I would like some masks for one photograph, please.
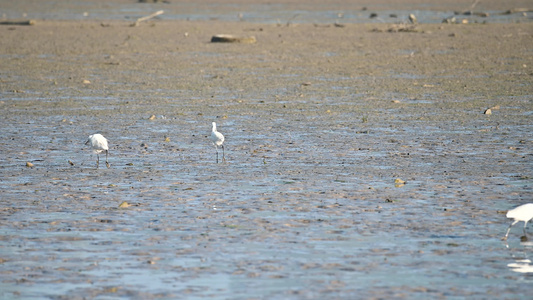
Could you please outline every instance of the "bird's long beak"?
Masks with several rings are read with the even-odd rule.
[[[88,145],[90,141],[91,140],[87,140],[85,144],[86,145]]]

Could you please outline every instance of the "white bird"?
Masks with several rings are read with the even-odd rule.
[[[502,240],[506,240],[510,231],[512,226],[521,221],[525,222],[524,223],[524,235],[527,241],[527,238],[526,227],[529,220],[533,219],[533,203],[528,203],[517,207],[507,212],[506,217],[514,219],[514,220],[509,227],[506,234]]]
[[[216,124],[215,122],[212,122],[212,130],[210,138],[214,145],[215,145],[216,153],[216,161],[218,164],[218,146],[221,146],[223,153],[223,160],[225,163],[225,158],[224,147],[223,143],[225,138],[224,137],[221,133],[217,131]]]
[[[103,135],[99,134],[92,134],[94,135],[90,135],[86,143],[85,142],[86,145],[90,144],[92,146],[93,150],[97,155],[97,160],[96,165],[98,169],[99,163],[99,153],[100,153],[105,151],[106,155],[106,165],[109,169],[110,165],[108,162],[108,142],[106,138]]]

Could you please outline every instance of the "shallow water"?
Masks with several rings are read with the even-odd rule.
[[[2,211],[2,297],[43,298],[82,297],[183,298],[291,298],[401,297],[417,298],[438,297],[511,298],[528,293],[533,278],[508,266],[531,257],[531,243],[520,243],[521,225],[512,230],[508,245],[500,240],[508,224],[503,214],[496,213],[510,208],[506,203],[518,203],[532,195],[530,178],[531,158],[526,149],[508,150],[509,144],[519,146],[519,140],[531,140],[531,125],[521,124],[522,110],[516,111],[495,129],[489,119],[468,122],[412,121],[425,112],[415,105],[400,116],[402,120],[353,124],[348,113],[334,116],[310,110],[301,116],[282,123],[276,118],[249,117],[244,114],[227,120],[218,118],[219,130],[226,135],[226,163],[215,164],[215,151],[208,141],[209,122],[192,122],[183,116],[165,115],[149,121],[146,116],[125,119],[119,114],[107,121],[105,131],[111,143],[110,168],[95,169],[94,155],[83,146],[87,117],[73,116],[74,121],[63,121],[61,114],[37,119],[11,116],[4,127],[5,137],[1,146],[9,155],[2,163],[2,201],[5,205]],[[396,177],[408,182],[403,186],[395,187]],[[36,164],[34,168],[24,167],[26,159]],[[117,208],[123,200],[135,206]],[[97,97],[86,100],[97,102],[110,100]],[[378,112],[369,110],[370,120]],[[14,96],[3,101],[18,101]],[[498,160],[489,159],[496,152]]]
[[[253,3],[247,4],[219,3],[185,3],[173,1],[166,3],[136,3],[132,1],[72,1],[66,2],[44,1],[37,1],[30,6],[24,1],[5,3],[1,12],[3,18],[12,19],[27,17],[31,19],[62,20],[134,20],[160,10],[166,11],[159,19],[202,21],[212,20],[231,21],[242,21],[269,24],[275,23],[282,24],[314,23],[318,24],[335,23],[384,23],[407,22],[409,14],[415,14],[420,23],[441,23],[444,19],[455,17],[459,20],[467,20],[471,22],[511,23],[516,22],[530,22],[532,18],[521,13],[501,14],[506,10],[517,7],[506,7],[504,11],[486,10],[474,10],[474,12],[488,13],[489,17],[483,17],[476,15],[456,15],[455,12],[469,11],[470,5],[458,6],[453,3],[411,3],[407,4],[401,3],[377,4],[346,3],[342,4],[330,3],[323,5],[300,3],[281,4],[271,3],[263,4]],[[369,17],[374,13],[377,17]]]

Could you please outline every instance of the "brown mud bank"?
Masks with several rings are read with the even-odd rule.
[[[528,295],[532,282],[530,274],[531,242],[520,242],[521,226],[514,227],[507,244],[500,241],[508,224],[503,211],[532,200],[533,140],[532,33],[530,24],[438,24],[403,27],[394,24],[290,25],[218,22],[149,21],[133,28],[130,22],[38,21],[34,26],[0,26],[0,109],[1,138],[0,283],[1,296],[26,298],[121,297],[150,299],[179,297],[252,298],[379,298],[476,297],[513,298]],[[83,145],[89,135],[98,132],[109,138],[111,168],[95,169],[95,156]],[[215,150],[208,138],[213,120],[226,138],[226,163],[215,164]],[[255,44],[210,43],[216,33],[256,38]],[[125,201],[132,206],[119,207]]]

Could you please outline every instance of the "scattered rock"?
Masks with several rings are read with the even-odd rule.
[[[147,119],[152,120],[156,119],[156,116],[154,115],[152,115]]]
[[[493,114],[492,113],[492,110],[489,108],[485,110],[484,113],[484,114],[489,115]]]
[[[27,162],[26,165],[26,167],[31,167],[29,168],[34,167],[34,164],[30,162]]]
[[[529,12],[533,12],[533,9],[521,8],[516,8],[514,9],[508,10],[504,12],[500,13],[500,15],[505,15],[517,13],[524,13],[522,14]]]
[[[456,16],[457,15],[475,16],[486,18],[485,17],[490,17],[490,14],[486,12],[475,12],[468,10],[469,11],[459,12],[454,12]]]
[[[443,19],[442,23],[451,24],[457,24],[457,19],[454,17],[451,17]]]
[[[400,24],[394,24],[386,31],[389,32],[418,32],[417,26],[416,25]]]

